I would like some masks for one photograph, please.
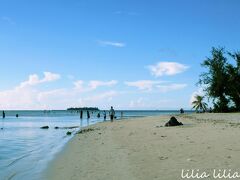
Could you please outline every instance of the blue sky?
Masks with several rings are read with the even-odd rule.
[[[70,106],[98,106],[105,109],[112,105],[117,109],[178,109],[182,107],[190,109],[190,100],[194,92],[198,92],[196,85],[199,75],[203,70],[199,64],[210,54],[211,46],[223,46],[232,51],[240,49],[240,10],[240,1],[236,0],[165,0],[133,0],[129,1],[125,0],[120,1],[106,0],[46,0],[37,1],[23,0],[0,0],[0,61],[1,65],[0,78],[0,109],[64,109]]]

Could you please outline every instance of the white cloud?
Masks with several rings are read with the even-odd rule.
[[[29,76],[28,80],[21,83],[19,87],[20,88],[22,88],[26,86],[32,86],[43,83],[48,82],[56,81],[56,80],[60,79],[61,76],[58,74],[53,73],[49,72],[44,72],[44,78],[42,79],[41,80],[37,74],[35,74],[29,75]]]
[[[113,98],[120,94],[118,91],[113,91],[109,90],[111,91],[107,91],[91,95],[92,96],[82,96],[78,98],[77,99],[77,105],[75,106],[86,106],[97,107],[105,109],[108,109],[110,105],[112,102]],[[76,100],[75,101],[76,103]]]
[[[131,108],[136,108],[137,109],[142,108],[146,108],[146,104],[144,102],[143,98],[141,97],[139,98],[135,101],[134,100],[130,101],[129,106]]]
[[[82,96],[84,96],[85,95],[81,92],[75,90],[74,87],[72,88],[54,89],[53,90],[45,91],[39,91],[37,97],[38,97],[38,101],[41,106],[39,107],[43,107],[46,109],[65,109],[69,107],[75,107],[83,105],[80,100],[81,100]]]
[[[100,81],[92,80],[94,81],[90,81],[89,84],[89,88],[94,90],[95,89],[101,86],[106,86],[110,87],[117,84],[117,81],[116,80],[106,81]]]
[[[37,105],[38,106],[37,100],[37,94],[36,90],[28,88],[15,88],[11,90],[0,91],[0,106],[5,109],[36,109]]]
[[[106,41],[98,41],[99,44],[103,46],[111,46],[121,48],[126,46],[125,43],[120,42]]]
[[[83,85],[84,83],[85,82],[81,80],[77,80],[79,81],[76,81],[72,84],[74,84],[74,89],[80,91],[84,91],[85,90]]]
[[[118,95],[118,92],[114,91],[106,91],[108,92],[99,93],[99,94],[94,96],[88,97],[82,100],[84,101],[88,104],[90,104],[94,105],[94,103],[96,103],[102,100],[106,101],[105,102],[109,101],[108,102],[112,100],[113,98],[114,97]]]
[[[38,96],[37,97],[38,101],[41,101],[39,102],[49,100],[49,98],[53,98],[53,97],[57,96],[58,99],[60,95],[62,98],[67,94],[67,91],[64,89],[55,89],[53,90],[46,91],[40,92],[38,92]]]
[[[116,107],[122,103],[124,104],[124,108],[128,107],[142,109],[146,108],[148,109],[160,107],[167,105],[164,103],[161,104],[159,100],[155,103],[155,99],[151,100],[147,100],[145,96],[142,98],[138,98],[130,102],[123,99],[119,98],[120,95],[133,93],[128,91],[116,91],[110,88],[118,83],[116,80],[104,81],[99,81],[94,80],[85,82],[81,80],[74,82],[72,86],[63,88],[56,88],[45,90],[43,88],[46,83],[50,83],[60,79],[60,75],[55,73],[45,72],[43,77],[41,77],[37,74],[30,75],[26,81],[20,83],[14,87],[10,89],[6,90],[0,90],[0,108],[5,109],[64,109],[68,107],[77,106],[97,106],[101,108],[110,108],[107,106],[113,105]],[[142,80],[138,81],[130,82],[125,82],[128,86],[132,86],[137,88],[142,91],[167,92],[181,89],[185,87],[185,84],[170,84],[167,82],[161,81]],[[112,100],[114,99],[118,99],[118,103]]]
[[[158,64],[148,66],[149,71],[150,69],[151,74],[157,77],[165,75],[173,75],[184,72],[186,70],[190,67],[187,66],[176,62],[161,62],[157,63]]]
[[[140,81],[126,82],[125,83],[126,85],[138,88],[140,90],[152,91],[153,90],[160,92],[166,92],[178,90],[185,88],[188,85],[186,84],[182,84],[172,83],[170,84],[163,81],[159,81],[145,80],[138,80]]]
[[[48,72],[45,72],[43,78],[39,78],[38,74],[29,75],[28,80],[25,81],[13,88],[8,90],[0,91],[0,106],[4,109],[22,109],[20,110],[29,109],[64,109],[68,107],[77,106],[100,106],[104,104],[107,106],[106,102],[109,102],[119,93],[115,91],[111,91],[99,92],[95,91],[99,86],[103,86],[110,87],[116,84],[117,82],[113,80],[111,81],[91,81],[88,83],[86,83],[87,87],[84,87],[84,81],[79,80],[79,81],[74,82],[73,87],[58,89],[42,90],[41,86],[42,84],[52,82],[60,78],[60,75]]]
[[[190,97],[189,103],[192,107],[192,102],[196,100],[195,97],[197,95],[204,96],[204,93],[202,88],[199,88],[199,89],[193,92]]]
[[[55,74],[50,72],[44,72],[44,78],[40,81],[43,82],[49,82],[54,81],[60,79],[61,76],[59,74]]]
[[[166,92],[180,90],[186,87],[188,85],[186,84],[170,84],[166,85],[158,85],[156,86],[159,91],[162,92]]]
[[[158,81],[146,80],[138,80],[140,81],[126,82],[124,83],[129,86],[136,87],[141,90],[152,90],[154,85],[156,85],[162,83],[162,81]]]
[[[29,76],[28,80],[21,83],[17,86],[12,89],[3,91],[0,91],[0,106],[5,108],[8,109],[35,109],[44,108],[44,107],[39,100],[39,95],[41,92],[35,87],[33,86],[40,84],[54,81],[59,79],[61,75],[48,72],[44,72],[44,76],[41,80],[37,74],[29,75]]]
[[[163,110],[164,109],[170,109],[168,108],[176,106],[176,101],[171,99],[160,99],[156,101],[156,100],[149,99],[145,97],[140,97],[135,100],[131,100],[128,106],[129,109],[147,110],[147,109],[151,110],[155,110],[159,109]]]
[[[89,81],[89,82],[85,87],[84,85],[84,81],[80,80],[76,81],[75,80],[74,85],[76,90],[83,92],[87,92],[92,91],[98,88],[99,87],[111,87],[117,84],[118,82],[116,80],[106,81],[99,81],[95,80]]]

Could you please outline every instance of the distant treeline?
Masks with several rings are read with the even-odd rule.
[[[72,111],[79,111],[84,110],[95,111],[99,111],[99,108],[95,107],[74,107],[76,108],[70,107],[72,108],[68,108],[67,110]]]

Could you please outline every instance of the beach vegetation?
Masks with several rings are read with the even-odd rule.
[[[207,103],[203,102],[204,98],[204,96],[197,95],[196,94],[194,98],[196,99],[192,102],[193,107],[196,111],[197,112],[206,112],[207,110]]]
[[[233,52],[235,53],[227,52],[223,47],[217,48],[213,47],[211,51],[211,56],[206,58],[201,65],[207,70],[200,75],[199,83],[202,87],[207,97],[212,100],[214,107],[214,112],[221,112],[240,111],[240,52]],[[228,59],[231,58],[231,61]]]

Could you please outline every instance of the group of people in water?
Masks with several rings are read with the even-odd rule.
[[[111,105],[111,109],[109,111],[109,116],[112,123],[115,118],[116,120],[115,111]],[[106,121],[107,117],[107,113],[104,109],[103,114],[104,121]],[[80,119],[84,118],[83,117],[83,110],[81,110],[80,113]],[[87,113],[86,111],[87,115],[87,119],[90,119],[90,113],[87,109]],[[100,118],[101,117],[101,113],[99,112],[98,111],[97,118]],[[121,117],[123,114],[124,113],[121,113]],[[93,115],[93,112],[92,113]]]
[[[115,118],[116,120],[115,111],[111,105],[111,109],[109,111],[109,116],[112,123]],[[106,121],[107,117],[107,113],[104,109],[103,113],[104,121]],[[2,111],[2,118],[4,119],[6,116],[5,111]],[[80,119],[84,118],[83,117],[83,112],[81,109],[80,114]],[[90,119],[90,113],[87,109],[87,119]],[[97,118],[100,118],[101,116],[100,111],[99,113],[98,111]],[[20,115],[16,114],[16,118],[20,117],[18,116]],[[121,113],[121,116],[123,116],[123,113]],[[92,113],[93,115],[93,112]]]
[[[5,111],[2,111],[2,118],[4,119],[6,116]],[[20,117],[18,116],[20,115],[16,114],[16,118]]]

